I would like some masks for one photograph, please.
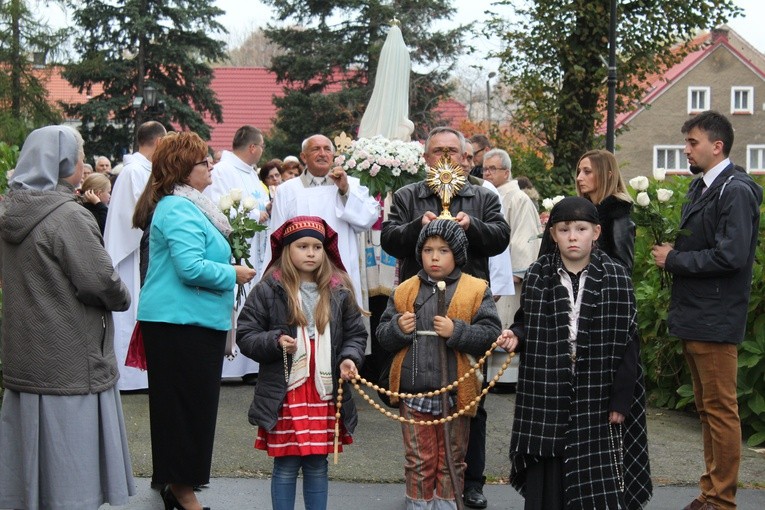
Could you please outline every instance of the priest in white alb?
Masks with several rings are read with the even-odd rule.
[[[166,133],[164,126],[155,120],[140,124],[136,134],[138,151],[124,157],[124,166],[114,184],[104,234],[104,244],[121,279],[127,286],[131,295],[131,305],[127,311],[113,313],[114,329],[114,348],[120,372],[118,387],[120,391],[145,389],[149,386],[146,372],[136,368],[125,366],[125,360],[136,320],[136,313],[140,290],[140,244],[143,231],[133,227],[133,215],[135,206],[151,175],[151,159],[160,140]]]
[[[361,265],[357,234],[367,230],[377,221],[379,214],[379,205],[357,178],[348,176],[341,167],[333,167],[335,152],[334,144],[326,137],[318,134],[304,140],[300,156],[306,166],[306,171],[301,176],[287,181],[280,185],[273,200],[271,214],[271,228],[276,229],[289,219],[301,215],[321,216],[338,234],[339,248],[342,261],[353,283],[358,303],[362,307],[361,278]],[[270,261],[270,245],[266,259]]]
[[[220,160],[214,167],[212,173],[212,184],[203,191],[216,205],[222,196],[231,194],[233,189],[241,193],[242,199],[249,197],[256,199],[257,205],[250,213],[250,218],[267,225],[269,218],[269,200],[268,189],[259,178],[256,166],[262,155],[264,147],[264,139],[261,131],[253,126],[246,125],[239,128],[235,134],[232,143],[232,151],[223,151]],[[253,380],[259,369],[259,364],[247,357],[240,354],[235,342],[235,326],[229,333],[222,373],[223,378],[241,377],[246,381]],[[264,267],[269,231],[256,232],[250,240],[251,247],[249,262],[256,271],[256,277],[244,287],[246,294],[260,280]],[[234,326],[239,311],[245,302],[242,298],[239,309],[234,310]]]

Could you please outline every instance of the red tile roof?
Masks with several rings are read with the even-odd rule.
[[[464,104],[454,99],[446,99],[448,100],[441,101],[436,108],[436,110],[441,116],[442,120],[447,121],[451,127],[458,129],[460,125],[463,121],[468,120],[467,110]]]
[[[276,82],[276,76],[265,68],[250,67],[244,68],[223,67],[214,69],[214,75],[212,86],[223,109],[223,123],[219,124],[210,122],[208,117],[204,119],[212,127],[210,146],[217,150],[230,150],[232,141],[236,130],[243,125],[252,125],[266,131],[270,129],[276,116],[276,108],[273,103],[274,96],[283,96],[282,86]]]
[[[212,85],[223,112],[223,123],[214,123],[205,115],[205,120],[211,127],[211,138],[208,144],[216,150],[229,150],[235,133],[239,127],[250,124],[264,131],[271,130],[277,111],[272,98],[283,96],[283,85],[277,83],[275,74],[262,67],[220,67],[215,69]],[[74,103],[87,101],[90,95],[78,93],[60,74],[60,68],[54,67],[39,70],[40,74],[46,78],[50,101],[55,104],[59,101]],[[456,128],[468,117],[464,104],[452,99],[440,102],[437,110],[450,125]],[[99,94],[103,91],[101,85],[93,85],[90,96]],[[342,86],[338,83],[327,88],[331,91],[338,89]]]
[[[730,29],[725,26],[725,30],[703,33],[690,42],[690,47],[699,46],[696,50],[689,53],[682,61],[668,69],[663,75],[657,74],[648,77],[646,81],[645,95],[641,99],[642,104],[649,105],[670,88],[674,82],[689,72],[709,55],[721,46],[725,47],[755,73],[765,79],[765,71],[760,68],[731,43],[728,33]],[[617,115],[615,121],[617,129],[622,127],[644,110],[645,105],[636,110]],[[600,129],[605,132],[605,124]]]
[[[85,90],[82,94],[66,80],[61,76],[61,67],[48,67],[44,68],[37,68],[34,73],[37,77],[45,82],[48,92],[48,98],[49,102],[57,106],[59,101],[66,103],[81,103],[85,102],[91,97],[102,93],[103,89],[100,84],[94,84],[89,94]]]

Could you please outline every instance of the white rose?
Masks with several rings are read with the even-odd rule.
[[[232,207],[233,205],[233,201],[229,195],[222,195],[219,200],[218,206],[220,210],[227,213]]]
[[[257,208],[258,204],[257,200],[253,197],[252,196],[248,196],[243,199],[242,204],[245,210],[246,211],[250,211]]]
[[[553,205],[557,204],[558,203],[565,198],[563,195],[560,195],[553,197],[552,200]]]
[[[638,192],[647,190],[649,186],[649,182],[647,177],[643,176],[638,176],[629,180],[629,185]]]
[[[658,189],[657,190],[657,199],[660,203],[664,203],[669,201],[673,195],[674,192],[671,190],[660,188]]]
[[[666,176],[666,170],[663,168],[657,168],[653,170],[653,176],[655,180],[660,181],[660,182],[665,180]]]
[[[237,188],[233,188],[229,190],[229,195],[234,204],[239,203],[242,199],[242,189]]]
[[[636,201],[639,206],[643,207],[647,207],[650,203],[650,199],[649,195],[645,192],[641,192],[637,194]]]
[[[543,199],[542,204],[545,210],[549,210],[548,211],[552,209],[554,205],[553,200],[550,198],[547,198]]]

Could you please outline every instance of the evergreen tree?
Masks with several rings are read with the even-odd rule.
[[[118,158],[132,147],[135,126],[149,119],[161,121],[169,128],[174,124],[197,133],[203,138],[209,138],[210,130],[203,118],[204,113],[217,122],[222,121],[222,110],[211,87],[213,72],[208,62],[225,58],[224,44],[210,37],[211,33],[226,32],[215,19],[223,13],[211,0],[69,0],[78,29],[74,44],[81,60],[67,66],[63,76],[75,87],[90,94],[95,84],[100,84],[104,91],[82,104],[68,105],[67,112],[82,120],[81,132],[86,141],[86,152]],[[157,89],[159,99],[164,102],[164,111],[133,108],[133,102],[150,85]]]
[[[266,35],[284,50],[274,57],[270,68],[285,86],[283,98],[275,98],[274,103],[279,110],[269,142],[273,155],[288,154],[298,150],[303,139],[316,132],[332,137],[343,130],[354,136],[373,89],[378,59],[392,19],[399,18],[404,39],[409,48],[413,67],[410,83],[410,118],[416,126],[414,138],[421,138],[439,121],[433,110],[452,91],[448,81],[456,55],[463,51],[463,31],[471,28],[465,25],[449,31],[433,31],[430,26],[437,20],[451,18],[455,11],[449,0],[346,0],[339,2],[317,2],[309,0],[263,0],[274,8],[278,24],[269,24],[265,31]]]
[[[55,31],[34,17],[25,0],[11,0],[0,3],[0,65],[4,70],[0,75],[0,139],[10,144],[21,144],[28,132],[40,126],[61,122],[60,112],[49,104],[47,91],[42,73],[35,73],[34,58],[42,59],[51,55],[64,39],[63,31]]]
[[[596,135],[596,128],[604,123],[607,86],[607,67],[604,61],[608,54],[609,2],[594,2],[587,0],[535,0],[528,3],[528,7],[515,8],[518,22],[496,17],[487,24],[488,33],[501,33],[506,48],[497,55],[501,58],[504,81],[512,88],[518,108],[515,114],[515,126],[525,126],[531,135],[538,137],[548,146],[555,164],[554,175],[561,185],[573,184],[575,166],[581,154],[590,149],[605,145]],[[618,76],[616,114],[637,109],[649,75],[659,73],[678,62],[692,49],[686,45],[700,29],[709,29],[722,23],[739,12],[732,0],[700,0],[692,3],[682,0],[642,0],[618,3]],[[512,5],[517,3],[505,0],[497,4]]]

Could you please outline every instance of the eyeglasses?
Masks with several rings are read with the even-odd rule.
[[[203,164],[207,166],[208,168],[213,166],[213,164],[209,159],[205,159],[198,162],[194,163],[194,166],[202,165]]]
[[[488,167],[483,167],[483,173],[492,173],[507,170],[503,167],[500,167],[490,166]]]
[[[259,144],[257,143],[252,143],[251,145],[258,147],[264,150],[265,148],[265,142],[263,142]]]

